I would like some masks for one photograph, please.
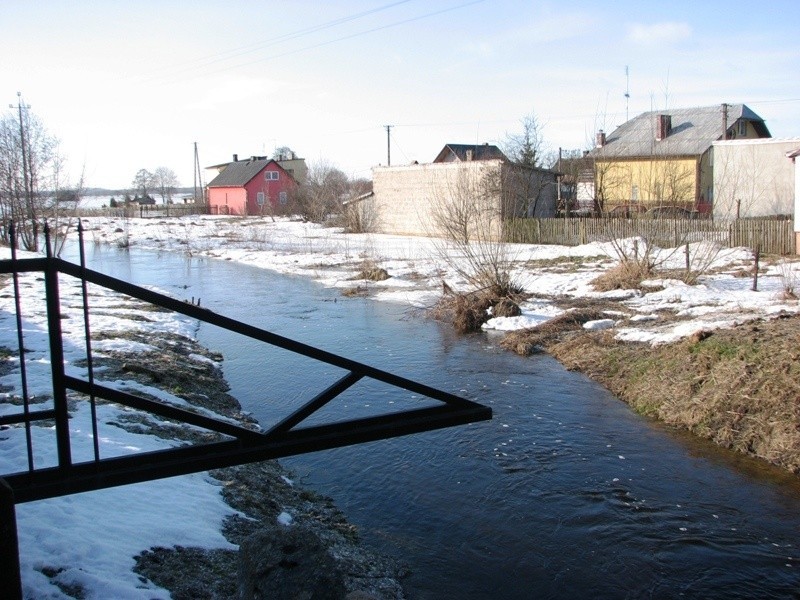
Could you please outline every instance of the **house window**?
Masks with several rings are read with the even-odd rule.
[[[631,200],[635,202],[639,200],[639,189],[638,185],[633,185],[631,191]]]
[[[739,136],[747,136],[747,122],[743,120],[740,120],[738,126],[739,124]]]
[[[278,180],[279,178],[279,173],[276,171],[266,171],[264,176],[266,181],[267,180]]]
[[[288,200],[287,193],[288,192],[282,191],[280,192],[279,193],[279,203],[282,205],[286,205]]]
[[[264,192],[258,192],[257,195],[257,203],[259,206],[263,206],[265,201],[265,196]]]

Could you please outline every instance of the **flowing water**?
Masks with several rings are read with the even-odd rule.
[[[178,297],[199,299],[205,308],[467,397],[493,407],[492,421],[283,459],[304,483],[335,499],[369,544],[408,563],[413,573],[405,582],[411,598],[800,598],[800,486],[795,478],[639,417],[600,386],[545,356],[522,358],[498,349],[491,338],[481,335],[463,337],[398,305],[346,298],[306,280],[228,262],[90,246],[86,251],[90,267],[138,284],[155,285]],[[266,426],[338,375],[203,324],[197,330],[201,343],[225,355],[224,370],[234,396]],[[359,394],[350,394],[328,414],[358,415],[403,398],[368,386]]]

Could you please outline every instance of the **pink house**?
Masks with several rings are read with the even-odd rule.
[[[263,157],[253,157],[244,160],[231,162],[208,184],[208,203],[211,214],[249,215],[270,214],[280,210],[288,204],[298,184],[294,177],[290,174],[274,160]]]

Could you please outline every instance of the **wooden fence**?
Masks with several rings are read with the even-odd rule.
[[[517,219],[506,221],[504,229],[505,241],[515,243],[550,244],[574,246],[592,242],[640,236],[661,247],[676,247],[687,243],[705,240],[715,241],[725,247],[740,247],[759,248],[764,253],[783,255],[795,254],[795,239],[792,220],[766,220],[747,219],[732,221],[723,221],[680,219],[662,219],[570,218],[566,219]]]
[[[114,207],[110,207],[83,209],[79,208],[78,212],[80,216],[100,216],[154,218],[160,218],[199,214],[209,214],[209,210],[207,205],[195,204],[166,204],[146,205],[131,204]]]

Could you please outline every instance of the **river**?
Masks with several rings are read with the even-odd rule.
[[[565,370],[549,356],[520,357],[499,349],[488,335],[456,336],[451,330],[397,305],[343,297],[306,279],[223,261],[90,245],[87,249],[88,266],[134,283],[156,286],[177,297],[198,300],[211,310],[473,399],[494,409],[492,421],[284,459],[302,482],[333,498],[369,544],[408,563],[413,574],[404,582],[412,599],[646,598],[800,598],[800,485],[795,477],[723,450],[638,416],[595,382]],[[224,371],[234,396],[265,425],[332,381],[332,372],[201,323],[197,337],[205,345],[224,354]],[[402,397],[367,387],[332,406],[327,416],[362,414],[401,401]]]

